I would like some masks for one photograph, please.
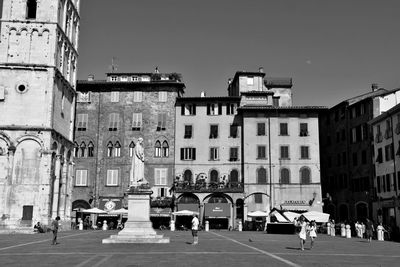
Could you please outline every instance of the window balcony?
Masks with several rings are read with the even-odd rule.
[[[244,190],[243,183],[235,182],[226,182],[228,183],[220,182],[209,182],[211,183],[202,182],[190,183],[186,181],[182,181],[184,182],[176,182],[175,185],[175,191],[178,193],[188,193],[186,192],[194,193],[211,193],[215,192],[228,193],[240,193],[244,192]]]

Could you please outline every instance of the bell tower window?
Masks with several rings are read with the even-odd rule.
[[[27,0],[27,19],[36,19],[37,9],[37,0]]]

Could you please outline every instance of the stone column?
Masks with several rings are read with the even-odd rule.
[[[61,165],[61,161],[62,155],[56,155],[55,168],[53,188],[53,192],[52,211],[52,216],[53,218],[57,216],[59,211],[59,199],[60,181]]]
[[[66,191],[65,210],[65,217],[68,221],[69,220],[71,219],[72,203],[72,195],[74,176],[74,164],[71,160],[68,164],[68,169],[66,187]]]
[[[65,213],[66,191],[67,183],[68,167],[68,163],[65,159],[63,162],[63,164],[61,164],[61,170],[60,189],[60,193],[59,200],[60,198],[59,207],[59,214],[61,218],[61,220],[65,220]]]

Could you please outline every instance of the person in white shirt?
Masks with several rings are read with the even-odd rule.
[[[193,241],[192,245],[197,245],[198,243],[198,235],[199,219],[198,220],[197,215],[193,215],[192,224],[192,226],[191,230],[192,230]]]

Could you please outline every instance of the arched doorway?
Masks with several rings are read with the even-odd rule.
[[[91,207],[89,203],[87,201],[83,200],[76,200],[74,201],[73,201],[72,205],[71,220],[72,224],[75,224],[75,227],[78,223],[79,218],[80,219],[83,220],[84,218],[83,219],[84,214],[81,211],[84,209],[90,209]],[[74,225],[72,225],[73,230],[75,228]]]
[[[196,212],[199,214],[200,201],[198,197],[195,195],[191,193],[186,193],[184,194],[183,194],[177,198],[177,211],[187,210]],[[192,216],[191,216],[179,215],[181,216],[176,216],[175,221],[176,229],[191,229],[191,226]]]
[[[232,200],[227,196],[223,194],[212,194],[204,199],[204,219],[209,222],[210,229],[227,229],[230,227],[232,218]]]

